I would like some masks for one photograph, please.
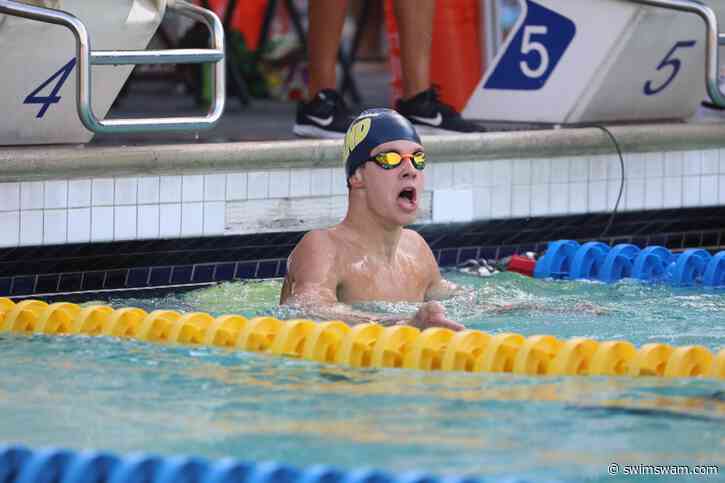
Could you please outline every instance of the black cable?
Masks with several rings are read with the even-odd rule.
[[[612,212],[605,228],[599,237],[601,239],[605,237],[612,225],[620,203],[624,189],[625,177],[625,170],[623,156],[619,144],[609,129],[602,125],[593,125],[593,126],[602,130],[606,134],[607,134],[613,143],[619,156],[621,173],[620,186],[618,196]]]

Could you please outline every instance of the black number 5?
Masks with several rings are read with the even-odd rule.
[[[670,66],[672,69],[670,76],[663,84],[656,88],[652,86],[652,81],[648,80],[644,85],[644,94],[648,96],[655,95],[663,90],[672,82],[679,72],[681,65],[680,59],[672,58],[671,57],[678,48],[690,48],[696,45],[696,40],[691,40],[689,41],[681,41],[676,43],[657,67],[658,71],[665,67]]]

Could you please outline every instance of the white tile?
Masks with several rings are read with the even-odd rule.
[[[453,163],[453,186],[457,189],[471,188],[473,186],[474,166],[473,162],[461,162]]]
[[[515,217],[527,217],[531,215],[531,185],[513,185],[512,202],[512,215]]]
[[[225,230],[225,202],[205,202],[203,208],[204,212],[203,221],[203,231],[204,235],[223,235]]]
[[[143,177],[138,179],[138,204],[155,204],[160,202],[160,177]]]
[[[698,150],[694,151],[688,151],[684,152],[683,156],[684,160],[683,165],[683,173],[686,175],[700,175],[702,172],[703,152]]]
[[[566,214],[568,211],[568,202],[569,196],[568,183],[563,184],[555,183],[549,184],[550,190],[550,214],[555,215]]]
[[[43,216],[43,212],[39,210],[35,210],[31,211],[20,211],[20,245],[26,246],[29,245],[41,245],[43,240],[43,231],[44,225]]]
[[[607,211],[607,180],[598,180],[596,181],[590,181],[588,193],[589,199],[589,212],[600,212]]]
[[[703,151],[702,168],[702,174],[717,174],[719,169],[719,151],[715,149]]]
[[[333,195],[343,195],[348,193],[346,174],[344,168],[332,168],[332,184],[331,190]]]
[[[602,155],[605,157],[607,166],[607,180],[618,180],[622,178],[622,163],[617,152],[606,155]],[[626,158],[627,154],[623,153],[626,163]]]
[[[290,196],[290,170],[274,170],[269,172],[269,189],[268,198],[282,198]]]
[[[295,197],[301,197],[310,196],[311,173],[309,169],[296,169],[290,171],[290,196]],[[270,189],[271,191],[271,184]]]
[[[628,210],[639,210],[643,209],[645,205],[646,189],[644,179],[628,179],[627,183],[625,208]]]
[[[626,178],[630,180],[635,179],[642,179],[646,178],[647,157],[647,153],[629,153],[624,156]]]
[[[269,195],[269,173],[265,171],[253,171],[248,173],[248,199],[266,199]]]
[[[512,179],[513,185],[524,185],[529,186],[532,182],[532,160],[526,159],[518,159],[513,161],[513,170]]]
[[[479,220],[491,218],[491,188],[487,187],[481,187],[473,189],[473,209],[474,219]]]
[[[137,207],[135,206],[118,206],[114,207],[114,240],[133,240],[137,238]]]
[[[44,207],[47,209],[51,209],[66,208],[68,200],[68,184],[67,180],[56,180],[52,181],[46,181],[44,189]]]
[[[477,187],[489,187],[493,186],[494,180],[492,174],[492,170],[493,162],[487,161],[479,161],[474,163],[474,176],[473,185]]]
[[[0,211],[18,211],[20,208],[20,183],[0,183]]]
[[[160,179],[160,203],[179,203],[182,198],[182,180],[181,176],[162,176]]]
[[[159,237],[160,213],[160,205],[138,205],[138,221],[137,225],[138,229],[138,239],[154,239]]]
[[[646,154],[646,175],[648,179],[656,177],[664,177],[664,154],[659,152],[650,152]]]
[[[182,202],[199,202],[203,200],[204,194],[204,175],[187,175],[182,177]]]
[[[531,162],[531,184],[538,185],[547,184],[550,182],[551,174],[551,159],[532,159]]]
[[[664,178],[663,193],[663,208],[677,208],[682,206],[682,180],[681,176],[676,178]]]
[[[725,148],[721,149],[719,149],[719,173],[721,174],[725,174]]]
[[[512,171],[513,169],[513,160],[498,160],[491,163],[491,168],[492,186],[511,186],[513,175]]]
[[[555,158],[551,160],[551,181],[557,183],[567,183],[569,180],[569,158]]]
[[[683,207],[689,207],[700,206],[700,176],[687,176],[683,178]]]
[[[107,178],[101,179],[92,179],[92,189],[91,200],[92,206],[112,206],[114,203],[114,180],[110,178],[106,179]]]
[[[718,180],[719,204],[725,204],[725,175],[719,175]]]
[[[587,181],[590,167],[589,159],[581,156],[577,156],[570,159],[570,165],[569,180],[574,182]]]
[[[203,220],[204,212],[202,203],[182,203],[181,224],[181,236],[198,236],[203,234],[203,226],[204,222]]]
[[[432,214],[433,222],[439,223],[444,222],[467,222],[473,219],[473,190],[456,190],[450,189],[448,190],[435,190],[433,193],[433,205]]]
[[[531,216],[544,216],[549,214],[549,184],[536,184],[531,186]]]
[[[226,198],[226,175],[222,174],[209,174],[204,176],[204,201],[224,201]]]
[[[226,184],[226,200],[247,200],[247,173],[232,173],[227,175]]]
[[[91,209],[87,207],[82,208],[73,208],[68,210],[68,243],[76,243],[89,242],[90,240],[91,226]]]
[[[311,169],[311,184],[310,188],[312,196],[327,196],[331,194],[332,190],[332,170],[329,168],[324,168],[320,169]]]
[[[597,155],[599,156],[593,156],[590,158],[589,181],[602,181],[607,179],[607,162],[608,156]]]
[[[114,207],[111,206],[107,207],[93,207],[91,213],[91,241],[109,241],[113,240],[114,230]]]
[[[13,247],[18,246],[20,234],[20,213],[17,211],[10,212],[9,210],[4,212],[0,212],[0,232],[0,247]]]
[[[91,206],[91,179],[81,179],[79,180],[70,180],[68,183],[68,205],[70,208],[87,207]]]
[[[449,189],[453,187],[453,163],[436,163],[435,166],[434,177],[432,185],[433,185],[434,189]]]
[[[160,205],[160,227],[159,236],[162,238],[167,238],[178,237],[181,232],[181,204],[170,204],[168,205]]]
[[[491,193],[491,218],[507,218],[511,216],[511,186],[507,185],[493,187]]]
[[[645,204],[645,208],[650,209],[661,209],[663,206],[663,202],[664,178],[649,178],[645,180],[646,187]]]
[[[568,185],[569,193],[569,213],[586,213],[588,210],[588,182],[573,182]]]
[[[67,210],[63,209],[55,209],[51,210],[45,210],[44,215],[44,220],[43,243],[47,245],[54,244],[62,244],[67,242],[67,228],[68,224],[67,217]]]
[[[709,176],[702,176],[701,178],[700,191],[701,199],[700,201],[702,206],[714,206],[718,204],[718,179],[717,175],[711,175]]]
[[[616,205],[620,211],[626,209],[627,183],[622,184],[621,180],[609,180],[607,183],[607,204],[608,210],[613,210]]]
[[[137,203],[138,187],[138,178],[115,178],[115,192],[114,205],[134,205]]]
[[[20,188],[21,210],[38,209],[43,208],[44,202],[44,182],[22,182]]]
[[[673,177],[682,176],[684,171],[684,152],[680,151],[673,151],[671,152],[666,152],[664,165],[665,169],[664,173],[665,177]]]

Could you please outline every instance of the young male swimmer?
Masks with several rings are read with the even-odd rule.
[[[456,286],[442,278],[436,261],[429,246],[419,234],[403,227],[414,222],[423,190],[426,163],[424,149],[414,128],[407,119],[390,109],[372,109],[364,112],[353,121],[346,134],[343,151],[348,187],[348,211],[341,223],[330,228],[308,232],[294,249],[288,260],[288,273],[282,289],[280,303],[296,305],[309,314],[326,319],[338,319],[353,323],[376,321],[384,325],[405,324],[420,328],[443,327],[455,330],[464,329],[462,325],[447,318],[443,306],[434,300],[446,298],[458,290]],[[424,302],[415,314],[406,320],[400,315],[369,313],[353,309],[349,304],[369,301],[395,301]]]

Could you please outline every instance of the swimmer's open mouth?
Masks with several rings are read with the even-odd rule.
[[[415,188],[409,187],[411,188],[405,188],[399,193],[398,198],[402,198],[407,200],[412,203],[415,203],[417,198],[417,194]]]

